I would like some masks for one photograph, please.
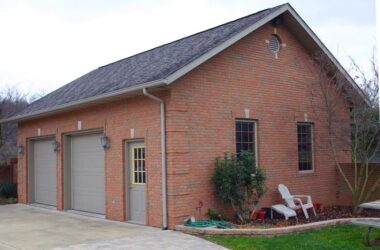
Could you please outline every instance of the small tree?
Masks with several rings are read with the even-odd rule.
[[[348,188],[352,196],[353,212],[359,211],[358,205],[367,201],[373,193],[377,191],[380,185],[380,175],[376,175],[375,167],[370,165],[371,158],[378,152],[380,127],[379,122],[378,98],[379,94],[378,81],[378,71],[374,52],[371,61],[372,69],[371,76],[368,77],[360,67],[352,59],[352,67],[351,71],[359,87],[352,86],[348,83],[346,78],[332,64],[329,58],[323,54],[319,54],[314,57],[319,75],[312,84],[311,88],[312,94],[312,103],[322,124],[324,124],[327,130],[327,139],[332,158],[335,162],[337,169]],[[341,160],[341,152],[345,150],[351,158],[351,162],[353,167],[353,175],[350,179],[350,173],[344,170]],[[349,120],[341,116],[342,110],[350,111]],[[370,184],[369,179],[374,178],[374,183]]]
[[[14,87],[4,87],[0,89],[0,120],[7,117],[26,107],[27,105],[27,100],[23,94]],[[0,124],[0,166],[6,163],[9,158],[17,156],[16,141],[16,137],[17,123],[6,123],[4,124]]]
[[[257,208],[259,204],[260,198],[264,195],[266,190],[265,185],[266,176],[262,168],[256,166],[253,154],[249,152],[242,152],[240,156],[238,157],[234,154],[225,153],[224,158],[216,158],[213,180],[215,188],[216,194],[223,202],[230,203],[233,209],[241,222],[244,223],[250,220],[250,216]]]

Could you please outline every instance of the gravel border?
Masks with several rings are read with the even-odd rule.
[[[373,221],[380,222],[380,218],[345,218],[341,219],[337,219],[315,222],[293,226],[273,228],[259,228],[237,229],[230,229],[206,228],[199,228],[187,227],[183,225],[176,225],[175,230],[194,235],[239,235],[262,236],[269,236],[282,235],[305,231],[315,229],[343,224],[348,224],[355,220],[368,220]]]

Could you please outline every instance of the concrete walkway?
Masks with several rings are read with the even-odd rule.
[[[226,249],[222,247],[197,237],[173,231],[162,231],[161,229],[136,225],[120,222],[114,222],[106,220],[61,212],[24,205],[18,204],[14,205],[6,205],[0,206],[0,250],[6,250],[23,249],[27,250],[42,249],[61,249],[71,250],[94,249],[179,249],[189,249]]]

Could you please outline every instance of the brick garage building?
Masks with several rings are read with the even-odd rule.
[[[211,179],[215,158],[226,152],[247,149],[254,152],[259,166],[263,167],[268,175],[268,191],[263,202],[264,206],[280,202],[277,185],[284,182],[293,193],[311,194],[314,200],[327,205],[338,204],[337,191],[338,174],[327,149],[326,132],[319,116],[312,108],[309,85],[319,75],[311,57],[315,52],[323,52],[347,79],[347,84],[357,87],[347,73],[288,3],[259,12],[96,69],[33,103],[23,111],[4,121],[18,121],[18,143],[25,151],[19,155],[18,172],[19,202],[24,203],[40,203],[54,206],[59,210],[77,210],[100,214],[111,220],[131,221],[158,227],[171,227],[186,217],[197,213],[195,209],[200,199],[204,202],[204,207],[219,210],[226,208],[214,197]],[[340,116],[348,121],[349,110],[342,104]],[[300,159],[298,150],[299,146],[305,149],[306,158]]]

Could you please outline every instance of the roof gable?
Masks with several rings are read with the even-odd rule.
[[[290,15],[307,34],[316,47],[322,49],[344,74],[354,86],[358,87],[343,68],[289,4],[286,4],[267,9],[256,13],[195,34],[135,55],[98,68],[41,98],[10,118],[2,120],[2,122],[24,120],[47,115],[76,107],[80,105],[138,90],[143,88],[170,84],[182,76],[268,22],[285,12]]]

